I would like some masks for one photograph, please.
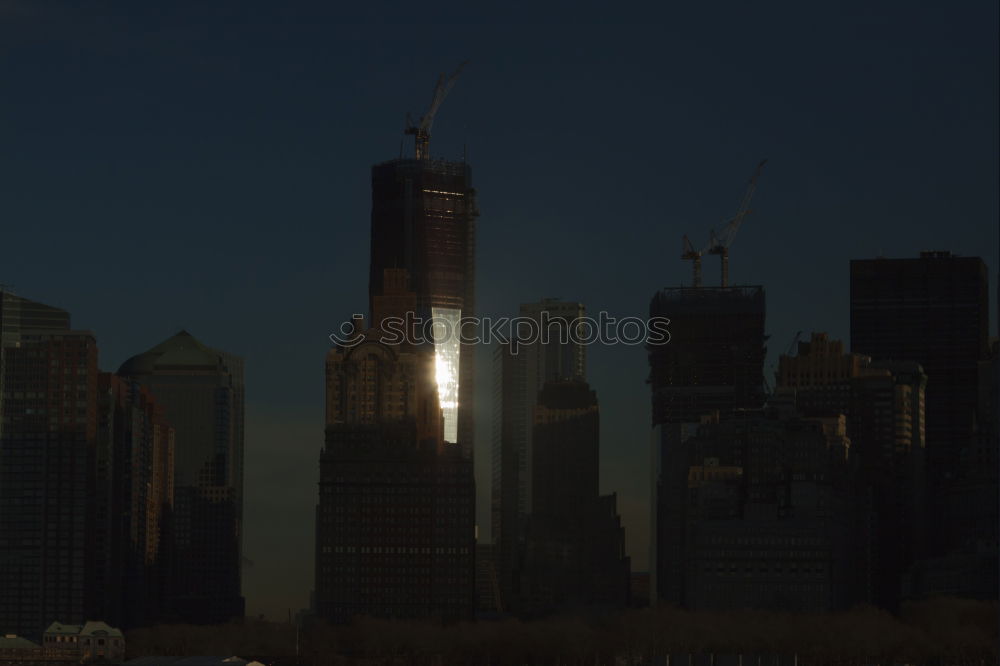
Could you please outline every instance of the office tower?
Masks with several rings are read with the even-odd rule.
[[[709,416],[681,446],[688,461],[686,490],[688,494],[684,515],[684,606],[701,610],[763,609],[784,611],[817,612],[848,607],[850,600],[847,591],[851,575],[847,554],[849,549],[849,523],[846,510],[846,473],[849,445],[844,418],[807,419],[778,404],[763,410],[742,410],[721,418]]]
[[[617,515],[615,495],[601,497],[599,493],[599,410],[595,392],[582,380],[546,382],[539,395],[533,418],[533,502],[528,522],[521,586],[516,595],[520,611],[528,615],[584,606],[624,607],[628,604],[630,571],[629,558],[624,555],[624,533]]]
[[[996,560],[984,567],[981,552],[982,533],[976,525],[996,524],[998,476],[994,465],[988,471],[981,463],[980,408],[978,375],[981,363],[989,358],[988,284],[985,263],[978,257],[957,257],[948,252],[922,252],[918,258],[856,260],[851,262],[851,349],[877,359],[919,362],[927,376],[926,415],[927,523],[937,527],[926,535],[924,561],[917,564],[910,591],[914,594],[968,594],[970,590],[996,586]]]
[[[901,599],[903,580],[924,545],[926,516],[925,497],[925,390],[927,378],[919,364],[905,361],[879,361],[858,353],[845,353],[842,342],[829,339],[825,333],[813,333],[809,342],[799,342],[796,356],[781,355],[776,378],[778,389],[794,390],[797,408],[805,414],[815,416],[846,416],[851,445],[851,490],[857,543],[854,552],[854,569],[859,574],[854,583],[856,601],[896,610]]]
[[[242,359],[207,347],[184,330],[152,348],[125,361],[117,373],[149,389],[175,431],[173,528],[171,568],[167,614],[172,620],[195,624],[219,623],[244,616],[244,600],[241,594],[241,556],[242,508],[241,469],[243,454]]]
[[[952,545],[947,553],[922,559],[916,563],[907,582],[907,596],[919,598],[945,596],[994,600],[998,598],[998,577],[997,554],[1000,549],[998,508],[1000,501],[998,486],[998,449],[1000,445],[998,421],[998,395],[1000,391],[1000,346],[994,338],[991,347],[991,358],[979,363],[979,399],[977,424],[972,445],[962,452],[958,474],[939,491],[936,498],[949,520],[932,525],[928,530],[930,539],[938,539]]]
[[[21,330],[67,330],[70,326],[69,312],[18,296],[0,284],[0,366],[2,366],[3,351],[8,344],[13,345],[18,341]],[[3,373],[0,371],[0,434],[3,430],[3,404],[5,392],[3,388]]]
[[[94,542],[97,553],[94,576],[98,592],[94,615],[126,629],[154,624],[164,618],[164,601],[168,583],[173,496],[174,430],[165,420],[163,408],[157,403],[149,390],[136,382],[102,372],[99,376],[98,427],[95,482],[92,498],[95,504]]]
[[[928,467],[933,473],[929,479],[933,492],[960,474],[962,452],[972,446],[977,415],[978,364],[987,358],[989,346],[988,285],[985,263],[979,258],[954,256],[947,252],[922,252],[919,258],[855,260],[851,262],[851,350],[881,360],[910,361],[920,363],[927,376],[927,404],[926,427]]]
[[[466,163],[427,159],[398,159],[374,166],[372,170],[372,199],[369,298],[374,327],[380,327],[380,322],[374,319],[374,297],[383,291],[383,279],[386,269],[405,269],[409,277],[409,287],[416,295],[415,314],[425,320],[435,319],[442,322],[435,339],[435,373],[444,420],[445,441],[460,444],[466,456],[472,456],[473,417],[474,345],[459,340],[460,325],[471,338],[474,326],[460,323],[461,318],[475,316],[475,221],[478,214],[475,191],[471,184],[471,169]]]
[[[555,299],[544,299],[540,302],[521,304],[519,312],[520,324],[510,333],[525,341],[514,346],[497,345],[494,352],[494,418],[492,439],[491,537],[496,549],[497,566],[502,594],[509,598],[518,587],[518,561],[523,550],[524,532],[531,509],[533,415],[539,392],[547,381],[586,379],[586,351],[581,321],[586,315],[582,303],[566,302]],[[534,338],[532,328],[539,334]]]
[[[652,457],[651,566],[652,604],[659,600],[676,604],[684,603],[684,503],[687,492],[688,462],[683,453],[682,443],[694,433],[703,416],[715,412],[725,415],[736,409],[759,408],[764,403],[765,313],[765,294],[761,286],[712,288],[667,288],[653,296],[649,316],[670,318],[670,343],[648,347],[652,404]]]
[[[476,600],[474,485],[472,462],[459,444],[445,443],[445,425],[435,378],[436,355],[432,345],[403,343],[379,328],[366,329],[362,317],[354,320],[354,340],[331,349],[326,358],[326,442],[320,458],[320,492],[316,518],[316,613],[325,619],[343,623],[358,615],[395,618],[433,617],[452,620],[473,618]],[[417,302],[404,269],[386,270],[381,293],[372,297],[374,319],[382,322],[389,310],[412,310]]]
[[[0,625],[3,631],[37,638],[54,616],[82,624],[92,607],[97,593],[92,575],[95,565],[93,506],[89,499],[94,477],[98,382],[96,341],[90,332],[70,330],[69,313],[3,292],[2,297],[2,324],[3,429],[0,438]]]

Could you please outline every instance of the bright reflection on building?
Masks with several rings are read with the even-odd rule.
[[[432,330],[435,352],[435,376],[444,422],[444,439],[453,443],[457,442],[459,379],[459,358],[460,352],[459,323],[461,316],[461,309],[432,308],[433,325]]]

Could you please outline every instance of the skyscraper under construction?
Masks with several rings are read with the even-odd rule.
[[[465,163],[426,159],[397,159],[372,167],[371,253],[369,292],[371,300],[383,290],[383,276],[386,269],[405,268],[410,276],[410,288],[416,295],[416,315],[426,321],[430,318],[447,323],[435,329],[445,337],[435,339],[435,369],[444,420],[445,441],[458,444],[471,455],[473,420],[472,416],[474,353],[472,345],[461,344],[457,336],[459,320],[475,313],[475,264],[474,260],[475,220],[478,214],[469,166]]]
[[[670,288],[656,293],[650,305],[650,316],[670,318],[670,344],[649,347],[653,434],[652,447],[653,496],[651,518],[651,567],[654,598],[677,604],[685,604],[684,549],[684,510],[688,487],[688,463],[682,444],[695,434],[703,418],[712,413],[728,414],[734,410],[761,407],[765,399],[763,367],[765,356],[765,294],[762,286]]]
[[[387,269],[405,269],[409,276],[409,288],[416,296],[416,315],[426,321],[433,318],[440,324],[432,330],[428,326],[424,332],[434,334],[435,373],[444,421],[444,441],[458,444],[467,458],[472,455],[473,416],[474,350],[472,344],[461,344],[458,334],[461,319],[475,315],[475,221],[478,216],[475,191],[471,184],[471,170],[468,164],[431,158],[429,152],[430,129],[437,110],[458,75],[457,71],[446,81],[443,75],[437,85],[430,107],[417,123],[411,123],[406,132],[415,135],[415,159],[399,158],[372,167],[372,198],[369,290],[370,311],[374,317],[374,298],[384,290],[383,277]],[[467,325],[464,330],[471,336],[473,327]],[[381,322],[373,321],[372,326],[378,328]]]
[[[393,160],[373,167],[369,293],[370,327],[359,314],[353,319],[353,340],[330,349],[326,362],[327,394],[325,445],[320,458],[320,490],[316,524],[316,614],[325,619],[343,623],[358,615],[395,618],[471,619],[475,606],[475,488],[473,472],[473,346],[459,340],[459,321],[474,314],[474,223],[477,213],[468,165],[429,158],[428,145],[431,120],[457,73],[447,82],[440,80],[430,110],[406,131],[416,135],[416,158]],[[401,327],[390,320],[415,316],[422,321]]]

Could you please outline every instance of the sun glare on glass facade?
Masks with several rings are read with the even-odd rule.
[[[372,170],[372,223],[369,291],[370,301],[382,290],[385,269],[403,268],[409,273],[409,288],[416,295],[414,312],[424,321],[438,314],[438,310],[455,312],[453,320],[475,316],[475,221],[478,214],[475,191],[471,186],[471,171],[467,163],[432,159],[408,159],[402,158],[374,166]],[[469,344],[456,339],[449,345],[435,344],[437,373],[445,419],[445,440],[456,444],[470,457],[473,449],[474,420],[472,411],[475,355]]]
[[[454,443],[458,437],[459,373],[460,343],[458,326],[461,318],[461,310],[435,307],[432,311],[435,355],[435,377],[438,388],[439,400],[444,420],[444,436],[446,441]]]

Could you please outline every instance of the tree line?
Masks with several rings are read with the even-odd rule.
[[[212,626],[163,625],[127,632],[128,658],[156,655],[209,655],[255,657],[275,665],[325,666],[339,664],[563,664],[666,664],[666,655],[673,655],[672,666],[686,666],[690,655],[719,655],[734,660],[741,654],[744,666],[773,663],[778,654],[803,665],[934,664],[996,664],[998,657],[998,603],[960,599],[938,599],[904,604],[898,617],[873,607],[860,607],[847,612],[810,614],[757,611],[706,612],[660,607],[607,613],[585,612],[524,622],[510,619],[445,624],[428,621],[357,618],[351,625],[335,626],[316,620],[295,624],[252,620]]]

